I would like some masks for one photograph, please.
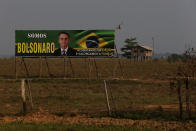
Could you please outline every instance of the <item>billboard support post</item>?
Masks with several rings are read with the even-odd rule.
[[[115,63],[112,74],[113,78],[115,77],[115,72],[117,71],[115,71],[117,67],[117,65]]]
[[[91,68],[90,57],[88,57],[88,81],[90,81],[91,77],[90,79],[91,75]]]
[[[14,64],[15,68],[14,66],[15,70],[14,68],[15,75],[15,79],[17,79],[17,57],[15,55],[14,60]]]
[[[48,71],[49,76],[51,76],[51,74],[48,62],[47,57],[45,57],[46,66]]]
[[[91,74],[93,69],[93,65],[95,67],[96,77],[98,80],[99,78],[99,74],[97,65],[96,61],[94,57],[90,58],[92,57],[88,57],[88,77],[89,81],[91,78]],[[85,67],[87,64],[86,65],[87,62],[85,58],[85,60]]]
[[[39,70],[40,68],[39,72],[39,76],[41,79],[42,75],[42,57],[40,55],[40,60],[39,58],[40,62],[40,65],[39,63],[40,67]]]
[[[39,76],[41,79],[42,75],[43,61],[42,59],[44,58],[41,56],[39,58]],[[46,65],[46,66],[48,73],[49,76],[52,76],[52,74],[51,74],[48,61],[46,57],[44,57]]]
[[[33,104],[32,99],[31,90],[30,81],[28,80],[29,76],[29,72],[27,66],[25,62],[24,57],[22,57],[22,62],[24,65],[26,73],[26,76],[27,80],[24,80],[24,87],[20,87],[22,88],[25,88],[25,83],[27,86],[28,94],[31,105],[31,109],[33,109]],[[23,82],[22,80],[22,84],[23,86]],[[26,89],[24,89],[24,90],[25,90]],[[26,104],[25,103],[25,105],[26,105]],[[26,110],[26,109],[25,108],[25,110]]]
[[[25,62],[24,57],[21,57],[22,61],[23,64],[25,69],[26,75],[26,77],[29,77],[29,72],[27,68],[27,66]]]
[[[122,76],[120,77],[124,78],[124,73],[122,67],[120,58],[118,58],[120,68],[121,72],[121,73]]]
[[[121,59],[119,58],[117,58],[118,60],[114,67],[113,72],[113,77],[115,77],[116,71],[119,66],[120,69],[120,73],[122,78],[124,78],[124,71],[122,66]]]
[[[97,66],[95,58],[93,56],[93,60],[95,67],[97,79],[99,79],[98,67]]]
[[[87,58],[85,56],[84,61],[84,63],[86,68],[86,72],[90,71],[89,70],[89,68],[87,68],[88,66]],[[88,78],[89,77],[89,73],[86,73],[86,77]]]
[[[65,57],[63,57],[63,69],[64,75],[63,73],[64,79],[66,77],[65,64],[66,60],[65,62]]]
[[[74,78],[75,76],[72,64],[71,59],[68,57],[69,62],[73,76]]]

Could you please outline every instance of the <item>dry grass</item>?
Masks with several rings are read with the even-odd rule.
[[[131,61],[127,59],[120,59],[122,70],[121,69],[119,63],[119,59],[113,58],[101,58],[94,60],[96,61],[97,69],[99,77],[104,79],[107,78],[122,78],[122,76],[125,78],[136,78],[145,80],[146,79],[158,79],[162,80],[166,79],[176,73],[176,65],[179,63],[169,63],[165,60],[154,61],[138,62]],[[74,75],[72,73],[68,59],[65,59],[65,76],[68,78],[88,78],[89,76],[89,70],[90,72],[90,78],[96,78],[97,76],[95,65],[93,61],[93,59],[87,59],[76,58],[72,58],[71,61],[73,69]],[[60,77],[64,76],[64,67],[63,69],[64,63],[63,65],[64,59],[62,58],[49,58],[47,59],[49,66],[49,71],[53,77]],[[14,58],[1,58],[0,61],[0,68],[1,68],[0,72],[0,76],[3,77],[15,77]],[[40,59],[38,58],[33,59],[31,58],[25,58],[25,62],[29,71],[30,77],[39,77],[40,73]],[[20,58],[17,58],[17,76],[20,77],[25,77],[26,73],[25,72],[24,64],[22,63]],[[42,72],[41,70],[42,77],[48,77],[49,75],[48,70],[46,64],[46,59],[43,58],[42,61]]]
[[[71,69],[67,62],[65,65],[66,73],[65,78],[85,78],[88,80],[77,79],[79,80],[60,79],[64,76],[63,69],[63,59],[54,59],[52,58],[48,60],[50,72],[52,76],[59,79],[41,79],[31,80],[31,87],[34,107],[33,112],[37,112],[41,109],[57,117],[69,117],[85,115],[87,117],[99,118],[107,116],[107,111],[105,101],[103,79],[107,79],[112,88],[115,104],[111,103],[112,110],[116,109],[112,117],[119,118],[126,118],[138,120],[144,119],[159,120],[178,120],[178,102],[176,88],[170,88],[168,78],[172,76],[176,73],[176,67],[178,63],[169,63],[165,60],[142,62],[135,62],[125,59],[121,59],[121,65],[123,68],[123,77],[127,80],[122,80],[122,72],[121,72],[118,59],[96,59],[96,62],[98,69],[100,79],[96,80],[97,76],[96,75],[95,65],[94,64],[90,74],[91,80],[88,81],[89,76],[88,75],[89,68],[88,67],[88,63],[85,63],[85,59],[71,59],[75,75],[71,74]],[[13,116],[21,115],[21,105],[22,107],[20,92],[20,80],[14,80],[15,76],[14,69],[14,58],[0,58],[0,77],[12,79],[13,80],[0,80],[0,116],[4,117],[8,116],[12,117]],[[25,59],[29,72],[31,78],[35,77],[39,78],[40,71],[39,58],[35,59]],[[196,106],[196,89],[191,87],[192,98],[191,96],[192,108],[192,121],[196,120],[195,112]],[[20,63],[19,57],[17,60],[17,74],[18,78],[25,77],[24,65]],[[49,77],[45,61],[43,59],[43,64],[42,77],[45,78]],[[111,78],[117,78],[112,80]]]
[[[42,123],[42,127],[44,123],[51,123],[62,124],[66,127],[65,125],[85,125],[85,127],[91,126],[91,130],[99,129],[101,126],[104,129],[103,127],[108,127],[112,128],[110,130],[126,130],[133,130],[133,129],[130,128],[136,127],[134,130],[145,130],[145,129],[152,130],[156,130],[156,129],[165,131],[166,130],[172,130],[170,131],[176,130],[181,131],[188,130],[192,131],[196,129],[196,124],[191,121],[185,123],[181,122],[169,122],[163,121],[143,120],[138,120],[122,119],[118,119],[106,117],[102,118],[90,118],[83,115],[84,116],[79,116],[69,117],[52,115],[46,111],[40,110],[39,112],[35,113],[28,114],[28,115],[24,117],[22,116],[9,116],[3,117],[0,121],[0,123],[21,122],[17,124],[23,123],[22,128],[25,124],[32,123]],[[84,128],[80,127],[79,129],[80,131]],[[92,129],[92,126],[94,126],[94,129]],[[47,130],[46,126],[44,130]],[[72,129],[74,129],[73,126]]]

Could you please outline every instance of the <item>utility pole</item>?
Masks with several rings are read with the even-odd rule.
[[[154,37],[152,37],[153,47],[153,54],[152,54],[154,58],[155,50],[155,46]]]

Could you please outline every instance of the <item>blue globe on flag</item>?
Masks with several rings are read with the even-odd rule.
[[[86,39],[86,44],[87,48],[98,48],[99,46],[99,41],[97,37],[95,36],[91,36]]]

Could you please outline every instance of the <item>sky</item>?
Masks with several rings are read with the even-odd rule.
[[[120,23],[122,25],[120,30],[116,30],[115,37],[115,44],[119,50],[125,44],[124,42],[127,37],[136,37],[138,42],[142,45],[146,45],[152,47],[152,36],[155,40],[155,47],[154,49],[155,53],[183,53],[186,48],[191,47],[196,47],[196,0],[0,0],[0,56],[13,56],[15,52],[15,30],[25,29],[44,30],[51,30],[88,29],[115,29]]]

